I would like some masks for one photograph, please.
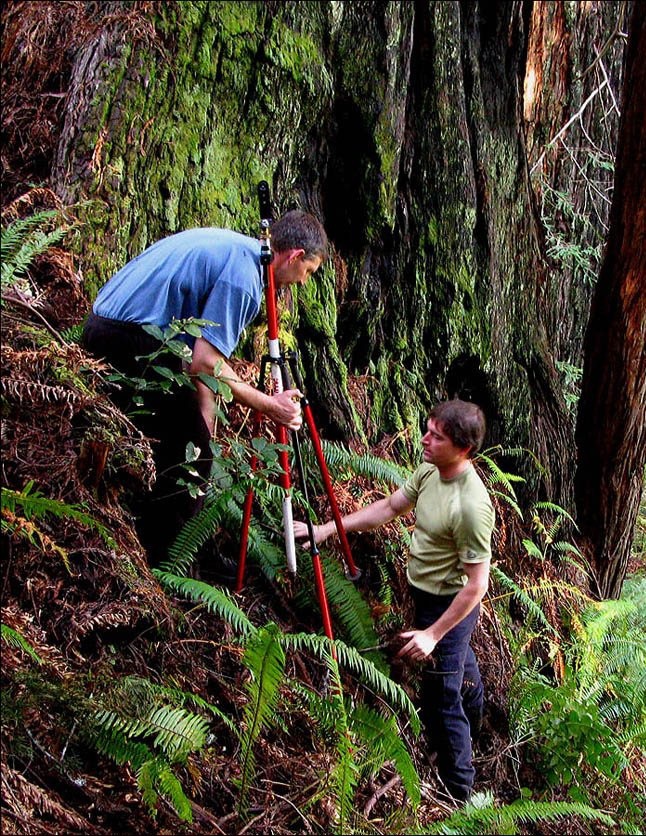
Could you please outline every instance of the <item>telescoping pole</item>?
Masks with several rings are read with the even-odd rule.
[[[266,288],[266,300],[268,335],[268,352],[270,360],[270,375],[274,395],[284,391],[281,365],[282,361],[278,332],[278,319],[276,305],[276,291],[272,261],[270,223],[271,210],[268,183],[262,180],[258,187],[258,192],[261,220],[261,263],[264,269]],[[284,536],[288,571],[295,574],[297,570],[293,517],[292,496],[289,457],[287,452],[288,438],[287,428],[280,423],[276,428],[278,443],[284,448],[279,451],[279,460],[281,467],[280,483],[284,490],[284,495],[282,504]]]
[[[268,185],[264,180],[258,186],[258,194],[261,220],[259,237],[261,248],[260,259],[264,280],[268,327],[268,350],[273,393],[281,393],[284,389],[281,368],[282,361],[278,336],[278,321],[276,303],[276,292],[272,261],[270,222],[271,210]],[[293,528],[293,519],[292,496],[289,459],[287,449],[288,437],[287,428],[279,423],[276,427],[276,437],[282,448],[278,454],[281,470],[280,483],[284,490],[283,507],[283,523],[287,568],[293,575],[297,571],[295,540]],[[243,512],[241,539],[235,591],[239,592],[243,589],[250,525],[254,495],[253,480],[247,492]],[[259,387],[264,389],[266,364],[263,359],[259,380]],[[254,424],[254,435],[259,434],[261,423],[261,414],[256,412]],[[258,465],[258,457],[253,454],[251,462],[252,477]]]

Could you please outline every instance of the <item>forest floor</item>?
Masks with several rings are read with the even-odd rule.
[[[360,751],[339,752],[345,737],[330,722],[324,699],[332,693],[329,664],[300,648],[288,652],[277,701],[253,747],[254,769],[246,773],[241,759],[252,677],[238,629],[218,611],[169,591],[151,570],[133,526],[132,499],[148,489],[154,476],[149,443],[111,402],[108,369],[82,352],[75,337],[90,305],[71,254],[55,246],[33,262],[28,283],[3,293],[2,327],[2,735],[0,743],[2,833],[28,834],[323,833],[340,830],[337,775],[342,757],[359,759]],[[51,208],[65,213],[52,191],[26,184],[47,182],[60,121],[71,45],[85,37],[96,4],[22,3],[4,13],[3,80],[3,226]],[[528,612],[494,581],[473,640],[486,691],[485,726],[475,751],[478,792],[490,791],[500,805],[518,798],[522,788],[543,787],[543,777],[508,730],[514,661],[499,615],[504,611],[511,624],[522,624]],[[366,833],[406,833],[447,819],[456,809],[443,795],[422,737],[416,739],[408,722],[398,728],[421,783],[421,799],[416,814],[392,758],[353,777],[353,828]],[[364,571],[356,587],[370,611],[391,677],[412,700],[416,694],[417,673],[392,659],[397,633],[411,623],[401,534],[394,527],[380,534],[352,538],[353,558]],[[210,722],[201,743],[165,770],[169,754],[135,769],[139,740],[159,755],[160,749],[133,724],[120,744],[97,725],[98,707],[105,713],[127,708],[133,717],[151,694],[200,711]],[[306,571],[294,582],[279,573],[273,580],[252,561],[242,593],[230,599],[258,630],[275,623],[285,636],[321,634],[321,613],[315,603],[303,606],[299,593],[312,582]],[[523,534],[513,510],[497,502],[496,563],[511,577],[548,582],[558,574],[549,563],[533,566],[522,546]],[[341,510],[347,513],[379,494],[370,480],[354,477],[336,483]],[[348,706],[382,701],[344,670],[341,680]],[[230,434],[245,436],[248,416],[232,408]],[[194,581],[213,579],[213,566],[206,559],[190,569]],[[220,529],[217,552],[235,552],[236,534]],[[554,598],[545,603],[547,616],[558,624],[559,604]],[[250,381],[259,371],[249,363],[238,368]],[[244,805],[240,802],[242,777],[251,775]],[[541,833],[564,832],[561,824],[541,827]],[[388,438],[372,453],[389,456]],[[541,656],[539,637],[526,652]],[[158,770],[147,781],[145,768]],[[340,559],[332,546],[329,560]],[[345,716],[340,707],[332,722]]]
[[[254,747],[255,766],[244,809],[240,808],[241,756],[240,728],[249,702],[249,670],[243,663],[244,649],[229,622],[205,607],[169,593],[151,572],[134,529],[128,500],[149,487],[153,474],[149,443],[110,402],[107,369],[63,336],[80,324],[89,307],[69,254],[55,248],[37,260],[32,279],[36,297],[17,292],[6,297],[2,323],[4,488],[23,493],[31,485],[33,504],[4,508],[3,624],[20,635],[29,646],[3,643],[3,733],[1,746],[3,833],[176,833],[183,827],[171,802],[173,791],[159,792],[150,806],[142,802],[141,777],[86,725],[98,694],[104,707],[117,698],[133,699],[130,689],[116,690],[117,683],[146,683],[192,695],[224,713],[210,722],[208,742],[175,768],[190,805],[191,833],[265,833],[328,832],[339,824],[332,777],[340,752],[317,725],[290,680],[282,684],[283,702]],[[500,805],[519,797],[520,788],[540,784],[540,777],[529,763],[523,762],[509,734],[508,709],[513,663],[493,599],[506,596],[494,583],[473,640],[486,690],[486,722],[475,752],[478,791],[490,791]],[[421,781],[422,795],[416,817],[392,760],[356,778],[353,815],[369,833],[397,833],[444,819],[456,808],[443,794],[424,743],[406,725],[400,730]],[[412,623],[400,538],[395,530],[352,538],[354,558],[364,572],[356,587],[370,608],[392,679],[414,700],[417,672],[393,660],[397,632]],[[276,623],[284,634],[321,633],[321,613],[317,607],[298,605],[298,589],[312,580],[269,579],[253,562],[236,604],[257,627]],[[289,673],[314,694],[329,694],[330,680],[319,660],[300,650],[289,654]],[[520,535],[512,512],[499,504],[495,551],[500,566],[521,561]],[[343,514],[379,495],[368,480],[355,477],[335,485]],[[241,435],[248,424],[242,410],[231,409],[229,433]],[[213,566],[204,558],[189,573],[196,580],[213,580]],[[36,190],[29,210],[40,211],[55,199],[45,190]],[[220,529],[216,552],[235,549],[236,535]],[[362,701],[355,679],[343,677],[348,699]],[[242,362],[237,370],[251,379],[258,369]],[[388,566],[386,595],[381,567]],[[56,511],[46,500],[61,503]]]

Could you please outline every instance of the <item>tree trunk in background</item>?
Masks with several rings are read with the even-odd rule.
[[[458,395],[482,403],[489,421],[488,442],[532,448],[545,468],[543,494],[569,509],[573,509],[573,427],[554,360],[565,352],[554,335],[577,332],[582,309],[567,305],[554,320],[552,283],[544,261],[543,242],[524,145],[524,90],[530,17],[535,4],[511,2],[295,2],[157,3],[156,37],[114,19],[77,55],[53,177],[60,195],[67,201],[83,201],[79,249],[88,286],[95,292],[116,268],[161,236],[195,225],[224,225],[257,235],[256,182],[270,180],[278,212],[298,205],[319,215],[330,235],[335,254],[319,278],[298,291],[293,327],[299,342],[309,395],[325,436],[375,442],[385,434],[400,434],[400,454],[414,460],[419,452],[419,426],[435,400]]]
[[[528,160],[532,174],[532,183],[543,221],[548,268],[543,316],[552,353],[561,370],[571,403],[575,406],[583,354],[583,339],[595,282],[601,265],[603,244],[606,240],[614,174],[614,161],[623,70],[625,2],[565,3],[561,1],[533,3],[532,8],[524,84],[524,113],[526,126]]]
[[[631,82],[625,85],[616,162],[616,175],[608,243],[592,306],[586,337],[584,372],[577,428],[579,460],[576,483],[580,526],[588,539],[599,597],[618,597],[625,577],[642,488],[646,453],[646,65],[646,5],[635,2],[632,11],[626,60],[626,76]]]

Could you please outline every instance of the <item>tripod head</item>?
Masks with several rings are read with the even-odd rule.
[[[269,187],[267,181],[264,180],[259,183],[257,188],[259,204],[260,218],[260,232],[259,237],[261,245],[261,249],[260,260],[262,265],[267,265],[273,260],[273,254],[271,248],[271,233],[270,229],[271,217],[271,205]]]
[[[269,186],[267,182],[263,180],[258,185],[257,189],[259,204],[259,212],[261,220],[265,220],[269,223],[271,220],[271,204]]]

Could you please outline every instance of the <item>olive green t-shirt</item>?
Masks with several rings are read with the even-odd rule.
[[[412,538],[407,574],[409,582],[414,586],[437,596],[457,593],[465,584],[464,564],[480,563],[491,559],[491,538],[495,515],[486,487],[471,463],[461,474],[449,480],[442,480],[435,465],[422,463],[401,488],[406,497],[416,505],[416,524]]]

